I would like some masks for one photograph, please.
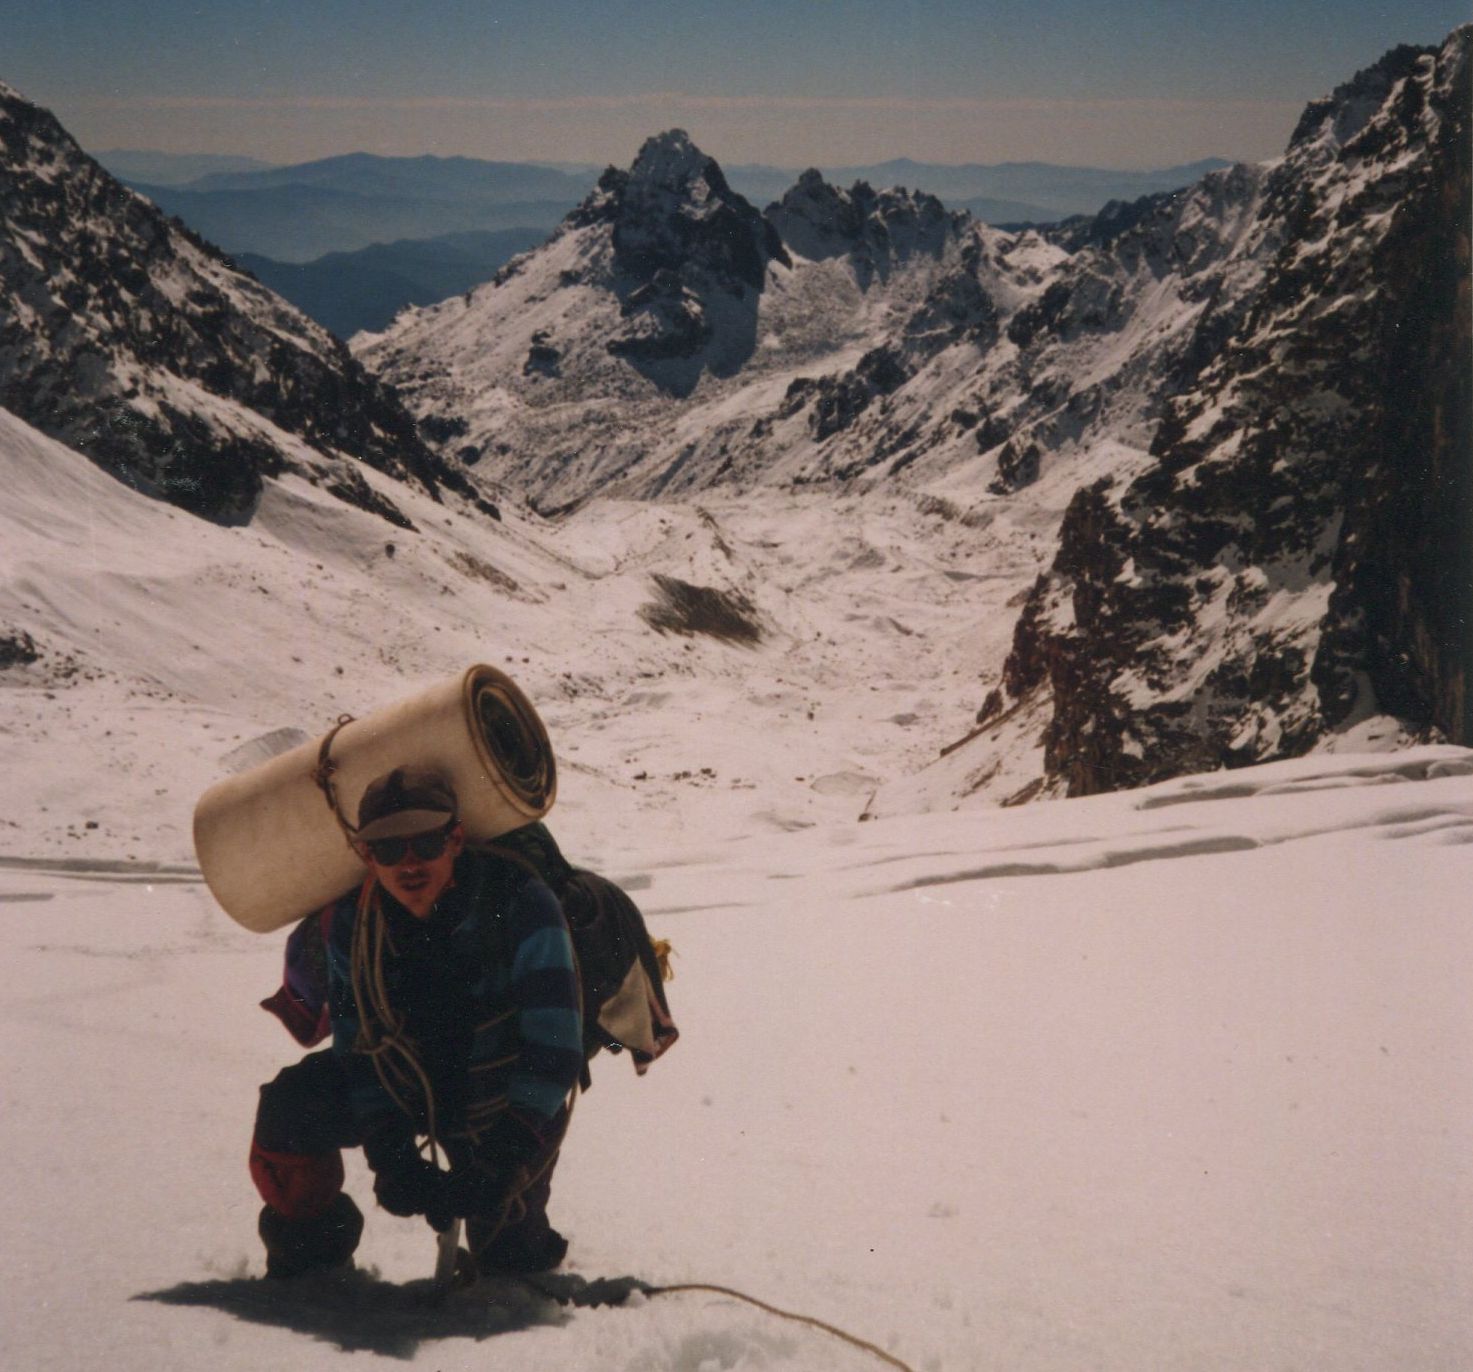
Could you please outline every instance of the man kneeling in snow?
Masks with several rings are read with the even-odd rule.
[[[361,800],[355,843],[369,870],[364,885],[300,924],[289,939],[285,985],[266,1004],[305,1047],[332,1036],[332,1048],[310,1054],[261,1089],[249,1169],[265,1202],[259,1224],[270,1276],[288,1277],[349,1261],[361,1236],[364,1216],[343,1189],[342,1147],[363,1147],[379,1204],[396,1216],[422,1215],[439,1232],[466,1218],[468,1245],[478,1271],[542,1272],[560,1264],[568,1244],[545,1217],[551,1177],[567,1121],[567,1104],[584,1064],[579,992],[571,939],[558,899],[530,867],[492,853],[467,850],[455,792],[445,777],[425,769],[400,767],[370,783]],[[428,1138],[430,1158],[421,1155],[418,1138]]]

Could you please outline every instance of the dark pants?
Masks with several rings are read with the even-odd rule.
[[[341,1150],[363,1144],[351,1107],[345,1061],[329,1049],[310,1054],[261,1087],[250,1161],[251,1175],[268,1207],[289,1220],[310,1220],[327,1212],[342,1190],[344,1177]],[[548,1229],[546,1211],[557,1150],[555,1145],[528,1167],[535,1179],[523,1191],[500,1228],[473,1219],[467,1226],[468,1243],[474,1253],[490,1242],[518,1242],[534,1238]]]

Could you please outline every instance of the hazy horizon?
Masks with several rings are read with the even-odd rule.
[[[97,158],[125,156],[169,158],[219,158],[243,162],[255,160],[259,170],[271,170],[357,156],[456,158],[541,167],[572,172],[597,172],[609,163],[590,160],[523,158],[478,159],[474,154],[440,154],[436,153],[378,154],[359,148],[286,162],[267,161],[248,152],[212,153],[193,148],[171,151],[166,149],[122,146],[102,147],[84,146],[84,151]],[[1001,168],[1037,166],[1080,171],[1158,172],[1215,160],[1231,161],[1211,154],[1185,162],[1138,168],[1109,167],[1098,164],[1044,162],[1037,159],[1004,161],[992,163],[923,160],[902,155],[832,166],[859,167],[912,164],[918,166],[963,169],[984,166]],[[712,155],[724,169],[735,173],[744,170],[773,171],[801,175],[811,164],[798,162],[782,163],[728,161],[694,140],[702,150]],[[638,151],[637,147],[624,162],[631,162]]]
[[[284,165],[357,151],[546,163],[627,164],[647,136],[678,126],[722,163],[786,167],[871,164],[899,158],[954,164],[1037,162],[1143,171],[1216,157],[1257,162],[1280,154],[1302,109],[1401,42],[1434,44],[1473,15],[1466,0],[1340,0],[1234,0],[1225,4],[1065,0],[957,4],[876,0],[753,0],[738,10],[706,0],[550,0],[533,12],[479,0],[432,0],[411,10],[385,0],[322,0],[298,13],[205,0],[95,0],[75,7],[28,5],[9,25],[1,80],[53,111],[86,148],[239,155]]]

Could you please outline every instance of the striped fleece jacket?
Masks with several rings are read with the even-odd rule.
[[[331,908],[326,944],[332,1047],[349,1062],[352,1108],[363,1138],[428,1132],[432,1107],[435,1134],[453,1165],[474,1160],[503,1165],[531,1160],[557,1135],[566,1098],[577,1083],[584,1063],[578,982],[571,939],[558,899],[545,883],[526,869],[491,854],[467,849],[456,861],[453,883],[427,918],[418,920],[380,889],[376,893],[377,912],[362,916],[359,892],[343,897]],[[365,959],[360,948],[359,984],[371,977],[396,1024],[385,1024],[354,992],[354,936],[360,917],[383,922],[379,952]],[[379,1051],[380,1072],[368,1048],[396,1040],[409,1048],[431,1086],[429,1101],[417,1075],[391,1047]]]

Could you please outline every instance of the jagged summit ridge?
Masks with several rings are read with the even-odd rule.
[[[1401,45],[1389,51],[1379,61],[1355,74],[1350,80],[1336,87],[1329,95],[1308,104],[1288,142],[1291,151],[1314,140],[1322,140],[1332,149],[1343,147],[1354,139],[1383,109],[1395,90],[1404,90],[1413,101],[1419,88],[1418,73],[1436,60],[1430,50],[1412,45]]]
[[[846,190],[829,184],[818,170],[809,168],[783,197],[766,209],[767,218],[789,250],[814,261],[845,255],[851,257],[866,286],[875,278],[886,279],[896,266],[918,255],[940,256],[963,236],[970,218],[963,212],[948,212],[936,197],[899,188],[876,190],[861,180]]]
[[[661,489],[702,479],[708,468],[696,452],[662,452],[664,439],[633,419],[644,406],[720,394],[773,366],[813,368],[847,348],[857,360],[876,339],[875,319],[922,307],[930,281],[956,265],[969,220],[945,212],[933,198],[905,192],[822,189],[821,177],[805,176],[798,199],[764,214],[731,189],[718,164],[676,129],[648,140],[629,169],[610,167],[545,247],[523,256],[469,298],[403,316],[385,335],[357,341],[358,353],[389,378],[450,449],[480,463],[489,453],[499,460],[478,470],[521,479],[523,457],[557,476],[528,483],[541,500],[576,499],[615,475],[627,489]],[[965,285],[946,291],[948,328],[957,302],[980,294]],[[552,435],[565,421],[580,433],[575,453]],[[808,238],[799,235],[803,195],[818,207],[807,215]],[[793,246],[782,239],[783,213],[795,228]],[[539,461],[547,443],[559,454],[549,466]]]
[[[732,193],[717,162],[692,143],[686,130],[675,128],[649,138],[641,147],[628,173],[628,197],[637,204],[659,195],[667,195],[699,205],[711,199],[729,197]]]

